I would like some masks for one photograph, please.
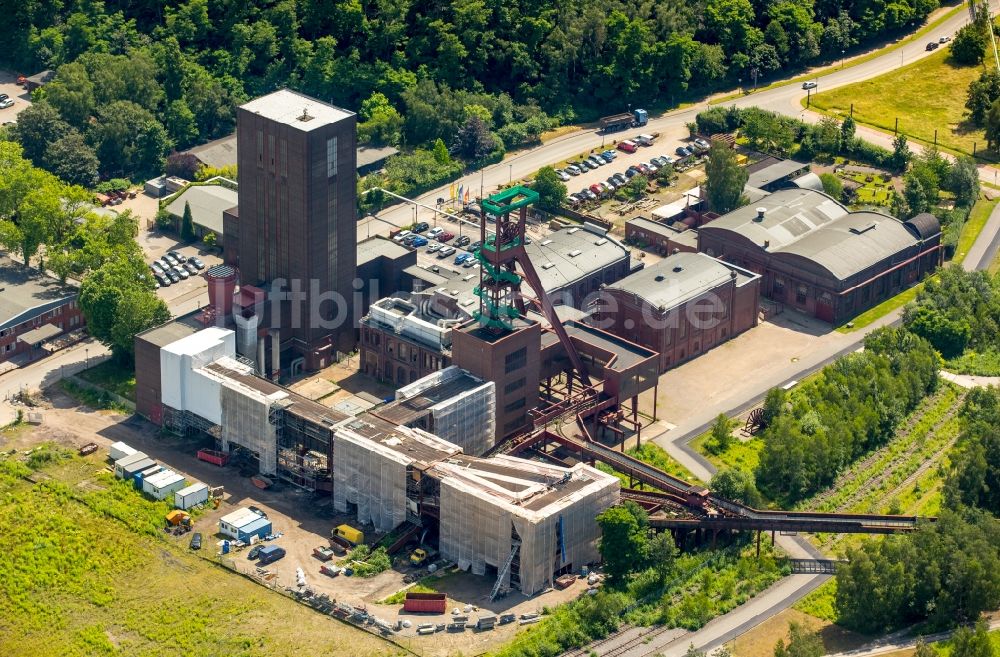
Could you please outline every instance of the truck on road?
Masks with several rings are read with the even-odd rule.
[[[645,126],[648,122],[648,114],[646,110],[642,109],[637,109],[630,112],[604,117],[600,119],[600,132],[607,133],[623,130],[634,127],[640,127]]]

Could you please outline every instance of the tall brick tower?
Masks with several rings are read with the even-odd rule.
[[[286,89],[250,101],[239,108],[237,134],[239,185],[238,245],[240,282],[273,291],[279,287],[294,293],[279,305],[270,302],[264,322],[281,351],[283,369],[292,360],[302,356],[306,369],[317,369],[332,363],[335,351],[348,352],[354,347],[354,328],[351,313],[356,265],[356,114]]]

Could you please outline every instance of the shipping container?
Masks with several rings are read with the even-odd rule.
[[[194,483],[176,492],[174,496],[175,506],[180,509],[189,509],[208,500],[209,490],[208,486],[203,483]]]
[[[115,462],[127,456],[135,454],[138,451],[123,442],[119,441],[112,444],[109,449],[109,457],[111,461]]]
[[[119,478],[123,478],[126,476],[124,473],[126,469],[132,464],[148,458],[146,454],[142,452],[133,452],[135,453],[124,456],[119,459],[115,460],[115,475]],[[133,469],[128,476],[140,470]],[[152,465],[152,461],[150,461],[150,465]]]
[[[431,613],[442,614],[446,612],[447,606],[446,595],[441,593],[417,593],[409,592],[405,595],[403,610],[408,612],[419,613]]]
[[[215,464],[221,467],[226,465],[229,459],[229,455],[220,451],[208,449],[200,449],[197,453],[197,458],[200,460]]]
[[[184,476],[170,470],[164,470],[143,478],[142,488],[145,493],[158,500],[162,500],[166,498],[171,494],[185,487],[187,482]]]

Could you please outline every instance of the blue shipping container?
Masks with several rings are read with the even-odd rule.
[[[237,529],[239,540],[249,543],[252,536],[256,536],[261,539],[272,533],[272,524],[268,519],[262,518],[257,519]]]

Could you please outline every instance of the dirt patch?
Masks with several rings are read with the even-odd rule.
[[[847,630],[829,622],[821,620],[794,609],[787,609],[740,636],[729,644],[735,657],[773,657],[775,645],[779,639],[787,640],[789,623],[796,622],[820,634],[824,645],[824,655],[857,649],[871,640],[867,637]]]

